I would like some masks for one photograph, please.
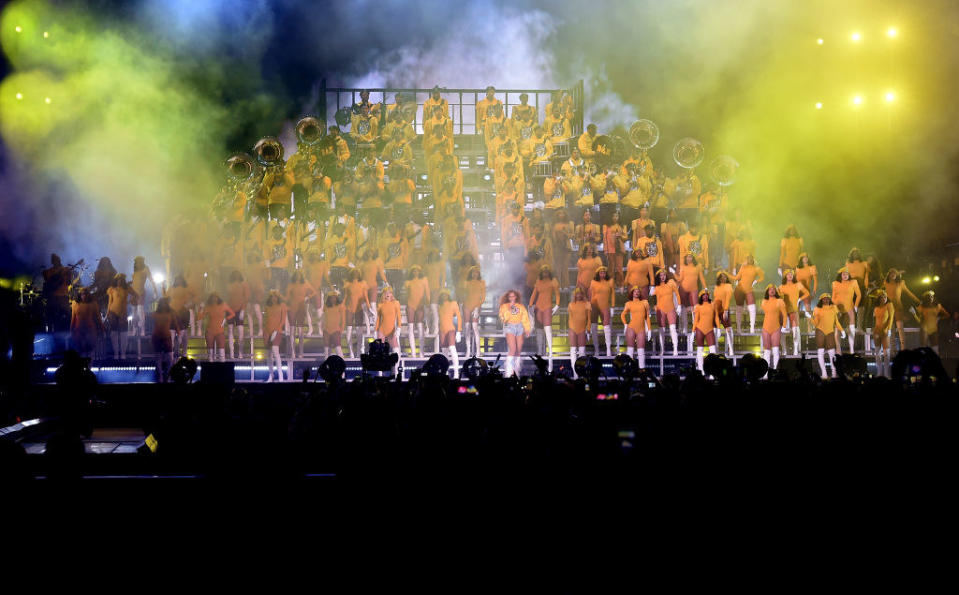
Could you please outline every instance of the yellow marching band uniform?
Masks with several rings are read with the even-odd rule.
[[[462,170],[454,150],[454,126],[448,102],[436,87],[422,105],[422,172],[413,172],[416,104],[397,94],[396,104],[372,104],[365,92],[349,114],[349,141],[340,129],[306,117],[297,125],[298,149],[284,162],[282,145],[274,139],[262,139],[254,149],[255,159],[242,154],[228,160],[230,181],[214,199],[211,224],[176,219],[166,232],[163,246],[173,280],[188,268],[207,264],[201,287],[189,287],[197,305],[215,288],[222,293],[235,270],[250,287],[250,301],[265,304],[270,291],[286,300],[294,283],[307,282],[311,298],[306,317],[295,322],[322,333],[324,310],[344,304],[347,347],[355,355],[351,331],[361,340],[374,336],[378,304],[387,290],[404,304],[413,282],[418,304],[391,333],[408,335],[411,353],[425,353],[424,330],[436,335],[434,351],[439,352],[439,300],[442,293],[459,303],[468,355],[482,352],[477,315],[477,283],[483,279],[479,241],[465,213]],[[726,194],[714,183],[705,188],[692,169],[670,179],[655,169],[647,152],[635,149],[614,163],[594,124],[575,137],[571,125],[575,110],[568,94],[558,92],[545,108],[543,121],[524,93],[508,113],[492,86],[475,105],[475,132],[484,139],[495,199],[490,209],[500,232],[506,268],[525,266],[514,287],[526,298],[544,270],[574,302],[573,286],[586,292],[598,264],[627,302],[626,310],[657,318],[661,354],[667,326],[677,355],[676,324],[690,331],[690,353],[699,292],[704,271],[719,272],[719,256],[729,254],[727,282],[753,284],[763,277],[740,268],[755,266],[756,243],[750,240],[750,225],[728,209]],[[736,299],[717,303],[715,337],[725,337],[731,354],[728,313],[748,306],[753,328],[756,301],[739,301],[739,295],[754,289],[737,285]],[[789,258],[779,264],[809,286],[808,268],[797,276],[796,247],[791,240]],[[666,292],[673,304],[655,304],[662,271],[677,290]],[[425,174],[433,207],[422,201],[415,180]],[[258,307],[248,317],[254,333],[264,331]],[[630,337],[641,342],[650,327],[644,323]],[[654,305],[629,306],[635,288],[637,297]],[[688,224],[675,215],[694,213]],[[611,317],[591,312],[608,326]],[[630,345],[630,353],[643,353],[643,348]],[[579,274],[568,274],[578,260]],[[652,213],[668,216],[655,222]]]

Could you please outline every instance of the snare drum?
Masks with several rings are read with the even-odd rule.
[[[553,144],[553,156],[557,158],[562,158],[564,161],[570,157],[570,148],[568,142],[557,142]]]
[[[533,177],[552,177],[552,163],[548,161],[543,162],[537,162],[533,164]]]

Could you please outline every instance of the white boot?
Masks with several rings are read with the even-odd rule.
[[[506,359],[505,364],[505,377],[510,378],[513,374],[513,360],[512,356],[507,355],[505,359]]]
[[[419,343],[420,347],[420,356],[423,357],[425,349],[424,336],[424,323],[417,323],[417,327]]]
[[[697,347],[695,345],[695,332],[687,333],[687,341],[688,351],[690,355],[693,355],[693,351],[697,351]]]
[[[467,321],[464,326],[464,330],[463,337],[464,335],[465,355],[465,359],[470,359],[472,352],[472,340],[471,323]]]
[[[475,351],[474,353],[475,357],[482,357],[482,349],[481,344],[479,324],[477,321],[472,324],[472,330],[474,334],[474,339]]]
[[[233,326],[230,326],[228,330],[228,337],[227,342],[229,355],[229,359],[234,359],[235,353],[235,344]]]
[[[206,350],[208,351],[208,361],[215,361],[215,350],[211,348],[211,349]]]
[[[346,340],[347,346],[349,350],[349,358],[355,358],[355,357],[352,339],[353,333],[353,326],[347,326],[346,333]]]
[[[224,348],[220,348],[219,350],[218,348],[218,360],[221,361],[225,361],[225,350]]]
[[[243,348],[245,329],[242,324],[238,326],[238,334],[237,357],[242,359],[243,355]]]
[[[774,369],[778,369],[778,365],[780,354],[780,347],[773,346],[771,350],[772,352],[772,362],[771,367]]]
[[[630,346],[627,346],[626,351],[627,356],[631,358],[633,358],[634,352],[634,348]]]
[[[307,330],[307,336],[312,336],[314,333],[312,318],[310,311],[310,307],[308,305],[306,308],[306,320],[308,329]]]
[[[522,356],[513,356],[513,366],[514,372],[519,378],[521,375],[521,370]]]
[[[431,324],[431,330],[435,336],[433,353],[439,353],[440,351],[439,342],[440,344],[438,321],[439,323],[438,304],[431,304],[432,319]]]
[[[571,347],[569,355],[573,379],[577,378],[575,370],[575,363],[578,357],[578,347]]]
[[[750,333],[755,333],[756,309],[756,304],[751,304],[747,306],[747,310],[749,315],[750,325]]]
[[[455,346],[448,347],[449,348],[453,371],[453,379],[459,379],[460,370],[459,359],[457,351]]]
[[[535,353],[541,355],[545,355],[544,343],[545,343],[544,333],[543,329],[535,329],[534,331],[536,343],[536,349]]]
[[[762,352],[762,359],[766,361],[770,369],[772,368],[771,359],[771,350],[767,349],[763,349]]]
[[[726,352],[728,357],[734,357],[734,348],[733,331],[731,327],[727,327],[725,330],[726,342]]]
[[[276,366],[277,372],[277,377],[278,381],[283,382],[284,380],[283,365],[279,346],[272,346],[271,349],[271,354]]]
[[[703,366],[704,358],[702,350],[700,347],[695,347],[695,357],[697,369],[701,372],[703,372]]]
[[[591,334],[594,348],[594,355],[598,357],[600,352],[599,349],[599,345],[598,324],[592,322],[590,329]]]
[[[606,357],[612,357],[611,350],[612,334],[612,330],[611,325],[604,325],[604,334],[606,349]]]
[[[856,328],[854,324],[850,324],[849,327],[848,337],[849,347],[849,353],[852,354],[854,353],[855,336],[856,332]]]
[[[871,347],[871,343],[872,329],[870,328],[866,328],[864,334],[864,352],[868,353],[872,350]]]
[[[414,324],[409,322],[408,327],[409,341],[410,345],[411,357],[416,358],[416,342],[414,332]]]
[[[637,348],[637,357],[640,370],[641,369],[645,369],[646,363],[645,349],[641,348]]]
[[[798,326],[793,326],[791,330],[792,334],[794,351],[794,355],[799,356],[801,352],[801,339],[800,330]]]
[[[548,371],[552,373],[552,342],[553,344],[552,327],[550,326],[544,326],[544,333],[546,345],[546,350],[548,365]]]
[[[817,348],[817,359],[820,367],[821,373],[821,378],[825,379],[829,377],[825,365],[825,348]]]
[[[829,356],[829,359],[831,367],[831,375],[833,379],[838,377],[836,366],[836,349],[830,349],[826,351]]]
[[[673,350],[673,356],[676,357],[678,356],[678,335],[677,330],[675,324],[669,324],[669,331],[672,342]]]
[[[658,333],[659,343],[659,353],[661,358],[665,353],[665,329],[660,328]]]

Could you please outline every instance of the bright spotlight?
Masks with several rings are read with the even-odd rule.
[[[45,31],[43,33],[43,37],[45,38],[49,38],[49,32]]]
[[[153,274],[153,281],[158,285],[162,284],[165,280],[165,276],[161,273],[158,272]]]
[[[852,42],[856,43],[860,41],[861,41],[861,37],[862,37],[860,32],[856,31],[856,32],[851,33],[850,38]]]
[[[815,107],[818,111],[818,109],[822,109],[823,105],[823,103],[821,102],[817,102],[815,103]]]
[[[933,281],[935,282],[939,282],[940,281],[940,277],[937,275],[933,277]]]
[[[932,281],[931,277],[927,276],[925,277],[923,277],[921,281],[924,284],[930,284]]]
[[[17,33],[21,33],[22,31],[22,27],[18,25],[19,26],[15,26],[15,32]]]
[[[894,27],[890,27],[887,31],[886,33],[889,38],[895,38],[898,34],[898,30]]]
[[[895,100],[895,96],[894,92],[890,91],[889,91],[884,94],[885,101],[890,103],[894,101]]]
[[[17,100],[22,100],[23,96],[22,93],[18,92],[15,96]]]
[[[44,101],[45,101],[46,104],[51,104],[51,99],[50,97],[46,97]]]
[[[823,45],[824,43],[824,39],[822,38],[818,38],[817,40],[817,44],[819,45]]]
[[[858,106],[862,105],[863,101],[863,99],[861,95],[856,95],[851,99],[852,103],[854,106]]]

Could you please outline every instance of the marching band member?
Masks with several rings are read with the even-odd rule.
[[[874,311],[873,335],[876,354],[876,362],[878,374],[882,376],[890,377],[890,339],[891,331],[895,318],[895,307],[884,290],[879,290]]]
[[[582,213],[582,223],[577,225],[574,232],[576,243],[581,247],[587,244],[597,245],[603,241],[600,225],[592,223],[592,218],[591,211],[587,210]]]
[[[426,99],[423,105],[423,114],[433,114],[438,107],[442,114],[449,115],[450,111],[448,101],[441,96],[441,91],[438,85],[437,85],[431,90],[430,97]]]
[[[438,298],[439,322],[439,333],[441,337],[441,347],[448,349],[453,369],[454,378],[459,379],[459,360],[456,346],[461,337],[462,323],[462,313],[457,302],[452,299],[448,290],[443,289]]]
[[[550,141],[554,144],[561,142],[566,142],[572,135],[569,119],[563,113],[562,106],[556,105],[551,111],[547,111],[547,116],[544,121],[543,126],[546,131]]]
[[[655,222],[648,218],[648,207],[644,216],[641,211],[648,202],[651,191],[651,182],[641,169],[644,166],[630,163],[625,167],[626,171],[615,176],[614,181],[621,197],[623,222],[632,233],[633,243],[640,234],[645,225]]]
[[[206,321],[205,328],[205,335],[209,361],[225,361],[224,320],[229,320],[235,318],[235,313],[220,297],[216,292],[212,292],[207,299],[204,307],[200,312],[199,318]]]
[[[780,245],[779,269],[785,268],[796,269],[799,265],[800,258],[803,253],[803,239],[801,238],[795,225],[790,224],[786,229]]]
[[[715,330],[721,328],[722,324],[719,313],[711,299],[708,291],[705,287],[699,292],[697,302],[693,310],[693,322],[696,364],[700,372],[704,372],[703,367],[704,357],[702,351],[703,345],[707,346],[708,352],[714,355],[717,351]]]
[[[269,267],[271,288],[284,293],[289,280],[289,271],[293,264],[293,255],[294,247],[291,229],[284,228],[279,222],[275,222],[270,233],[270,237],[265,246],[265,263]]]
[[[748,228],[744,228],[739,231],[739,235],[730,245],[730,264],[734,271],[745,262],[748,256],[756,257],[757,243],[751,239],[751,234]]]
[[[269,374],[266,382],[273,382],[274,367],[277,372],[277,378],[280,382],[284,382],[283,365],[280,353],[280,349],[285,333],[288,333],[289,327],[288,312],[287,307],[278,291],[271,290],[266,300],[264,340],[270,351],[268,357]]]
[[[552,142],[544,129],[541,125],[535,125],[533,129],[532,135],[527,139],[521,142],[520,147],[520,154],[527,162],[528,168],[533,168],[536,163],[550,162],[553,152]]]
[[[521,140],[530,136],[532,132],[532,128],[537,122],[538,117],[535,106],[528,105],[528,94],[522,92],[519,97],[520,101],[520,105],[515,105],[512,109],[510,125],[512,139]]]
[[[843,327],[848,327],[849,352],[853,355],[856,330],[856,312],[862,299],[862,295],[858,283],[851,279],[848,269],[842,268],[832,286],[832,300],[837,306],[839,313],[839,320]]]
[[[342,343],[342,333],[346,324],[346,310],[338,292],[332,291],[327,296],[325,302],[325,306],[321,311],[322,326],[325,342],[325,348],[324,357],[329,357],[331,348],[338,356],[343,357]]]
[[[466,355],[468,359],[472,355],[478,357],[482,354],[479,324],[479,312],[486,296],[486,283],[482,278],[479,266],[474,266],[469,269],[465,286],[466,294],[464,301],[464,314],[466,330]]]
[[[341,136],[339,127],[335,125],[331,125],[328,129],[328,137],[332,140],[328,141],[327,150],[331,152],[335,155],[335,160],[340,167],[344,166],[351,156],[348,144]]]
[[[649,218],[649,210],[648,203],[643,202],[639,207],[638,216],[629,224],[630,232],[631,244],[633,248],[637,247],[640,243],[645,243],[648,241],[655,241],[655,235],[656,223],[653,219]],[[653,229],[653,234],[646,234],[646,228],[651,226]],[[627,202],[624,198],[624,209]]]
[[[604,334],[606,346],[606,356],[611,358],[611,342],[612,334],[611,321],[612,313],[615,307],[615,288],[609,276],[607,267],[600,266],[588,288],[587,295],[590,301],[594,316],[591,322],[591,332],[593,336],[594,353],[599,354],[598,322],[602,322],[604,329]]]
[[[163,297],[157,300],[156,311],[152,313],[153,321],[153,329],[151,339],[157,362],[157,375],[161,383],[167,382],[170,369],[173,363],[173,336],[171,336],[171,328],[176,335],[181,329],[178,318],[171,307],[169,298]]]
[[[586,131],[579,136],[577,142],[577,146],[582,157],[586,160],[591,162],[596,158],[596,153],[593,149],[593,143],[597,135],[597,129],[596,125],[591,123],[586,127]]]
[[[626,228],[619,223],[619,212],[613,212],[610,224],[603,226],[603,244],[606,255],[607,267],[614,272],[612,276],[616,287],[621,287],[623,284],[623,271],[624,241],[627,236]]]
[[[920,320],[920,346],[925,347],[929,347],[938,355],[939,351],[938,338],[938,323],[940,319],[949,317],[949,314],[936,299],[933,291],[927,291],[923,295],[918,308],[918,312]]]
[[[892,303],[894,308],[894,316],[895,324],[899,340],[900,349],[905,349],[905,343],[903,327],[904,314],[905,310],[902,301],[903,292],[918,304],[921,301],[908,288],[902,276],[903,272],[894,268],[890,268],[886,275],[884,285],[884,289],[890,303]]]
[[[384,146],[379,157],[380,162],[386,161],[390,162],[390,171],[396,171],[395,166],[403,166],[407,168],[412,166],[414,156],[410,141],[404,134],[403,129],[399,128],[395,128],[391,134],[390,140]]]
[[[145,317],[146,293],[146,283],[149,282],[152,287],[153,295],[158,296],[157,286],[154,281],[149,267],[145,264],[145,260],[143,256],[138,256],[134,259],[132,280],[130,288],[132,290],[131,297],[135,296],[134,335],[138,337],[146,337]],[[139,357],[140,343],[138,339],[137,344]]]
[[[440,251],[434,248],[427,255],[424,271],[428,281],[430,296],[430,308],[431,314],[429,327],[432,334],[434,334],[434,348],[433,353],[439,353],[439,334],[438,327],[439,321],[438,304],[437,302],[440,291],[446,286],[446,279],[447,263],[445,258],[441,255]],[[421,344],[421,351],[425,352],[424,346]]]
[[[800,330],[798,324],[798,312],[799,304],[803,300],[809,298],[809,293],[804,286],[797,281],[795,270],[788,268],[783,271],[782,283],[779,287],[779,291],[785,304],[787,315],[787,326],[791,331],[793,342],[793,355],[800,355],[801,347],[801,339]]]
[[[828,378],[823,355],[828,352],[833,378],[837,376],[835,361],[837,341],[836,334],[841,334],[845,339],[845,332],[839,321],[839,313],[837,307],[833,305],[831,295],[824,292],[820,297],[816,308],[814,309],[812,319],[815,331],[817,350],[817,357],[819,364],[822,378]]]
[[[612,217],[612,213],[616,212],[619,208],[620,196],[620,189],[617,180],[618,175],[611,164],[605,174],[605,184],[604,189],[602,184],[593,187],[594,196],[598,194],[599,198],[598,200],[600,216],[600,220],[602,224],[608,224]]]
[[[695,313],[693,307],[697,305],[700,289],[707,287],[702,267],[697,261],[695,256],[691,253],[686,255],[676,280],[680,290],[681,304],[690,315],[690,322],[688,344],[692,350],[695,329],[692,323]],[[685,317],[683,317],[682,329],[686,332]]]
[[[662,222],[660,233],[663,240],[664,256],[665,266],[669,267],[671,270],[675,270],[681,262],[680,255],[679,238],[685,234],[686,230],[685,224],[679,217],[676,209],[669,209],[666,221]]]
[[[298,270],[293,275],[287,288],[286,299],[287,306],[291,320],[290,339],[291,359],[295,359],[297,354],[296,345],[299,341],[299,355],[303,358],[305,349],[304,327],[308,324],[309,316],[308,303],[310,299],[318,294],[316,289],[306,282],[303,272]]]
[[[127,313],[129,290],[125,275],[121,273],[115,276],[113,281],[107,291],[108,300],[107,313],[107,325],[110,335],[114,358],[125,359],[129,332],[128,327]]]
[[[545,109],[545,114],[553,114],[555,109],[558,108],[561,115],[567,119],[571,120],[574,116],[574,112],[573,108],[572,99],[568,92],[564,90],[558,90],[553,93],[551,101],[546,104]]]
[[[762,305],[764,316],[761,338],[763,353],[763,357],[772,369],[777,369],[780,351],[780,338],[781,330],[788,318],[785,305],[774,285],[768,284],[764,291]]]
[[[487,116],[484,121],[484,137],[487,150],[487,157],[486,168],[492,171],[495,167],[496,151],[498,147],[495,140],[497,136],[502,135],[502,139],[499,144],[508,140],[506,118],[502,104],[496,104],[491,107]]]
[[[421,347],[420,356],[424,356],[424,326],[426,309],[430,301],[430,294],[429,281],[422,271],[421,266],[413,265],[409,270],[408,276],[404,286],[406,296],[407,318],[411,357],[417,357],[416,342],[414,334],[414,327],[418,331],[419,343]]]
[[[347,343],[349,350],[350,358],[356,357],[352,340],[355,327],[357,331],[357,346],[359,353],[363,352],[365,341],[363,329],[368,329],[369,316],[367,312],[372,308],[367,296],[368,287],[362,279],[361,271],[354,268],[349,270],[344,288],[344,300],[346,308],[347,332]]]
[[[818,272],[815,265],[812,264],[807,253],[804,252],[799,255],[799,261],[796,270],[796,279],[806,290],[808,295],[806,299],[801,302],[805,305],[807,319],[812,311],[811,303],[812,301],[812,295],[818,291]]]
[[[503,324],[508,350],[505,377],[509,377],[520,372],[522,348],[524,338],[530,336],[531,326],[527,309],[522,307],[520,294],[514,290],[508,290],[500,299],[499,318]]]
[[[639,237],[632,245],[633,249],[641,249],[649,259],[654,270],[665,267],[663,244],[660,239],[656,237],[656,229],[655,224],[650,224],[645,226],[644,230],[644,235]]]
[[[734,275],[730,276],[730,280],[735,280],[737,283],[734,295],[736,302],[736,332],[741,333],[741,314],[743,305],[746,305],[750,321],[750,334],[755,332],[756,307],[753,286],[764,279],[764,271],[757,266],[754,257],[748,255],[745,262]]]
[[[640,368],[645,368],[645,348],[646,342],[651,340],[651,317],[649,304],[639,287],[634,286],[629,291],[628,299],[621,314],[621,320],[625,327],[626,354],[632,358],[635,352]]]
[[[401,325],[401,306],[395,298],[391,286],[386,286],[383,290],[380,302],[376,314],[376,328],[377,338],[387,343],[402,357],[402,352],[400,348]],[[392,373],[396,376],[399,363],[399,359]]]
[[[679,253],[679,263],[685,263],[687,254],[692,254],[701,264],[704,271],[708,271],[710,261],[708,235],[701,233],[699,224],[694,221],[690,221],[687,233],[679,237],[678,241]]]
[[[539,273],[530,296],[529,307],[536,322],[542,326],[545,337],[546,351],[550,371],[552,371],[552,346],[553,342],[552,327],[552,319],[559,307],[560,301],[559,285],[548,265],[544,265],[539,268]]]
[[[732,328],[730,322],[729,312],[731,308],[733,296],[733,287],[730,281],[729,276],[726,272],[721,271],[717,274],[714,292],[714,301],[717,314],[721,324],[717,327],[716,332],[717,336],[716,340],[718,345],[718,336],[720,327],[725,328],[726,353],[728,357],[732,357],[734,353],[734,346]]]
[[[571,285],[569,277],[569,268],[572,256],[574,252],[572,248],[572,240],[574,233],[573,225],[569,221],[565,210],[559,210],[556,215],[550,231],[552,237],[553,259],[552,269],[555,273],[558,282],[561,287],[565,288]]]
[[[502,112],[502,103],[499,99],[495,97],[495,88],[492,86],[488,86],[485,91],[485,97],[476,103],[476,111],[475,118],[476,134],[484,134],[485,130],[486,119],[494,114],[495,106],[499,106],[500,112]]]
[[[653,293],[656,299],[656,309],[659,332],[660,355],[665,354],[665,331],[668,327],[673,347],[673,357],[678,356],[677,312],[681,312],[681,306],[679,302],[679,290],[676,283],[665,269],[661,269],[656,276],[656,283],[653,289]]]
[[[602,262],[597,253],[593,243],[587,242],[582,245],[577,263],[577,273],[576,286],[581,288],[585,294],[588,290],[591,282],[595,276],[598,268],[602,266]]]
[[[307,281],[317,292],[314,300],[314,304],[318,321],[324,306],[324,288],[330,287],[330,269],[329,262],[324,253],[312,249],[308,254],[305,269],[305,274]],[[312,325],[308,331],[308,334],[313,335]],[[308,323],[312,320],[308,316]]]
[[[370,311],[377,312],[377,306],[376,302],[379,291],[378,289],[380,280],[385,285],[392,285],[388,279],[385,270],[384,261],[379,257],[380,252],[374,248],[368,248],[364,252],[358,268],[367,287],[367,298],[370,303]],[[368,321],[368,325],[375,321]]]
[[[378,129],[379,123],[378,118],[372,116],[369,104],[360,103],[358,111],[353,112],[351,119],[351,135],[357,144],[367,144],[372,145],[378,136]]]
[[[245,311],[250,301],[251,293],[249,284],[245,281],[241,273],[235,270],[231,274],[226,294],[227,298],[226,302],[229,308],[234,312],[234,316],[228,319],[227,323],[229,355],[229,359],[233,360],[235,355],[239,358],[243,358],[244,326]],[[235,351],[234,328],[238,328],[239,342],[239,349]]]

